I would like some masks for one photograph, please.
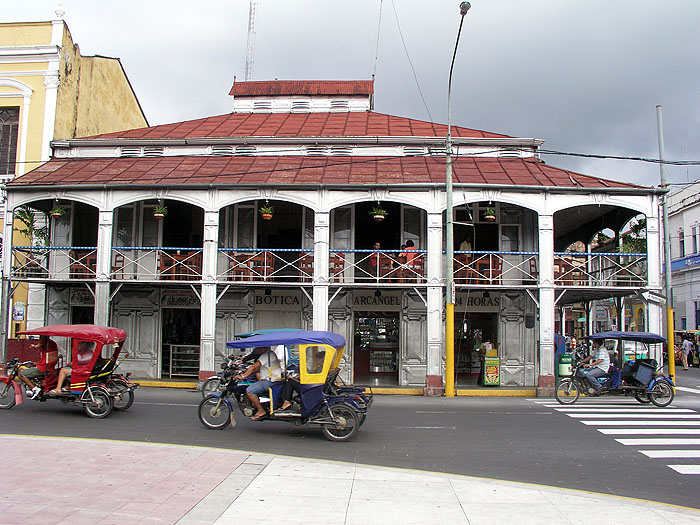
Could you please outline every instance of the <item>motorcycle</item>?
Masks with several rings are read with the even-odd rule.
[[[650,402],[659,407],[666,407],[673,401],[675,394],[673,381],[662,374],[654,358],[636,358],[624,361],[625,357],[622,344],[617,344],[618,351],[607,374],[596,379],[602,388],[598,390],[593,389],[586,376],[587,371],[579,359],[574,363],[572,376],[562,378],[556,386],[555,397],[560,404],[574,404],[583,392],[590,395],[619,395],[634,396],[638,402],[645,404]],[[648,345],[665,342],[665,338],[657,335],[641,332],[604,332],[587,337],[587,339],[601,341],[608,339],[623,341],[633,341],[644,344],[647,349],[643,355],[651,356]]]
[[[339,365],[345,345],[345,340],[342,336],[328,332],[300,330],[296,331],[271,332],[228,343],[229,347],[235,348],[284,347],[291,352],[298,352],[299,362],[299,390],[293,398],[294,411],[279,411],[283,382],[272,383],[267,397],[259,397],[266,414],[258,421],[283,421],[299,426],[309,423],[320,426],[325,437],[332,441],[347,441],[353,437],[365,420],[368,409],[372,402],[372,397],[361,388],[352,386],[337,386],[336,381],[340,370]],[[234,403],[245,417],[253,418],[255,409],[245,390],[255,381],[239,379],[239,374],[231,374],[223,391],[210,393],[199,403],[198,416],[203,425],[210,429],[225,429],[230,423],[235,427]]]
[[[203,382],[200,388],[203,397],[206,397],[210,394],[216,392],[221,392],[228,382],[231,376],[237,372],[239,368],[239,363],[235,355],[229,355],[225,361],[221,363],[221,371],[216,373],[216,375],[206,378]]]

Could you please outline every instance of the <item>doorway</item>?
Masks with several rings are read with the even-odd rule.
[[[71,324],[94,324],[94,306],[71,306],[70,311],[70,316]]]
[[[162,308],[162,328],[161,339],[162,343],[161,356],[161,377],[199,377],[200,336],[201,318],[199,309],[173,308]]]
[[[498,314],[492,313],[465,312],[455,316],[455,368],[457,383],[464,385],[472,385],[476,384],[482,366],[483,348],[484,343],[490,342],[494,348],[498,348],[498,342],[496,338],[498,334],[497,327]]]
[[[355,312],[354,329],[354,350],[353,360],[354,382],[360,384],[368,384],[374,386],[396,386],[398,382],[399,360],[399,312]]]

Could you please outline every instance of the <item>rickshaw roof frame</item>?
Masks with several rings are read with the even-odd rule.
[[[126,332],[122,329],[96,325],[80,324],[74,325],[50,325],[39,328],[17,332],[18,335],[26,335],[49,336],[72,338],[80,340],[90,341],[107,345],[123,342],[126,338]]]
[[[630,332],[611,331],[607,332],[602,332],[583,337],[582,339],[594,341],[599,341],[607,339],[614,339],[634,341],[649,344],[657,344],[666,342],[666,338],[657,334],[649,332]]]
[[[263,333],[235,341],[228,342],[226,346],[232,349],[241,349],[261,347],[269,347],[281,345],[308,344],[306,345],[320,344],[324,344],[340,349],[346,346],[346,342],[343,336],[331,332],[323,331],[289,330]]]

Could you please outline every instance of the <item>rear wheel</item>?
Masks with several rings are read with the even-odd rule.
[[[674,392],[672,387],[666,380],[656,382],[648,393],[649,400],[657,407],[666,407],[674,400]]]
[[[100,388],[91,387],[90,389],[83,394],[82,400],[85,413],[90,417],[99,419],[107,417],[111,412],[113,408],[113,402],[109,394]]]
[[[231,423],[231,412],[227,404],[224,402],[223,397],[209,396],[200,401],[198,413],[200,421],[208,428],[219,430],[226,428]]]
[[[8,409],[12,408],[15,404],[15,388],[13,384],[0,383],[0,409]]]
[[[355,434],[359,428],[358,418],[356,412],[350,406],[343,404],[336,404],[331,406],[333,417],[336,421],[333,423],[323,424],[322,429],[325,437],[331,441],[340,442],[350,440]],[[327,409],[326,409],[323,417],[331,417]]]
[[[204,382],[201,388],[202,397],[206,397],[214,392],[219,392],[222,385],[222,380],[218,377],[208,379]]]
[[[130,390],[127,382],[122,379],[113,379],[109,381],[108,385],[110,389],[115,395],[113,395],[113,401],[114,409],[118,411],[124,411],[131,407],[134,401],[135,396],[133,390]]]
[[[561,404],[573,404],[578,400],[580,393],[577,383],[571,378],[564,378],[559,383],[555,391],[555,399]]]
[[[650,403],[650,400],[647,392],[642,390],[637,390],[634,392],[634,396],[637,401],[643,404],[647,404]]]

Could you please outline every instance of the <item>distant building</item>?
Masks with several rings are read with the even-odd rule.
[[[695,330],[700,329],[700,181],[696,181],[682,189],[669,194],[667,204],[669,216],[669,229],[671,249],[671,260],[674,317],[674,329],[679,330]]]
[[[0,183],[5,183],[39,166],[50,158],[51,151],[50,142],[55,139],[66,139],[147,126],[146,118],[119,59],[100,56],[82,56],[64,21],[60,18],[46,22],[0,23]],[[27,286],[20,286],[13,295],[14,301],[27,305]],[[33,226],[38,229],[47,225],[45,215],[36,215]],[[0,225],[4,219],[4,187],[0,203]],[[12,322],[12,330],[24,327],[25,320]],[[33,313],[43,318],[43,311]]]

